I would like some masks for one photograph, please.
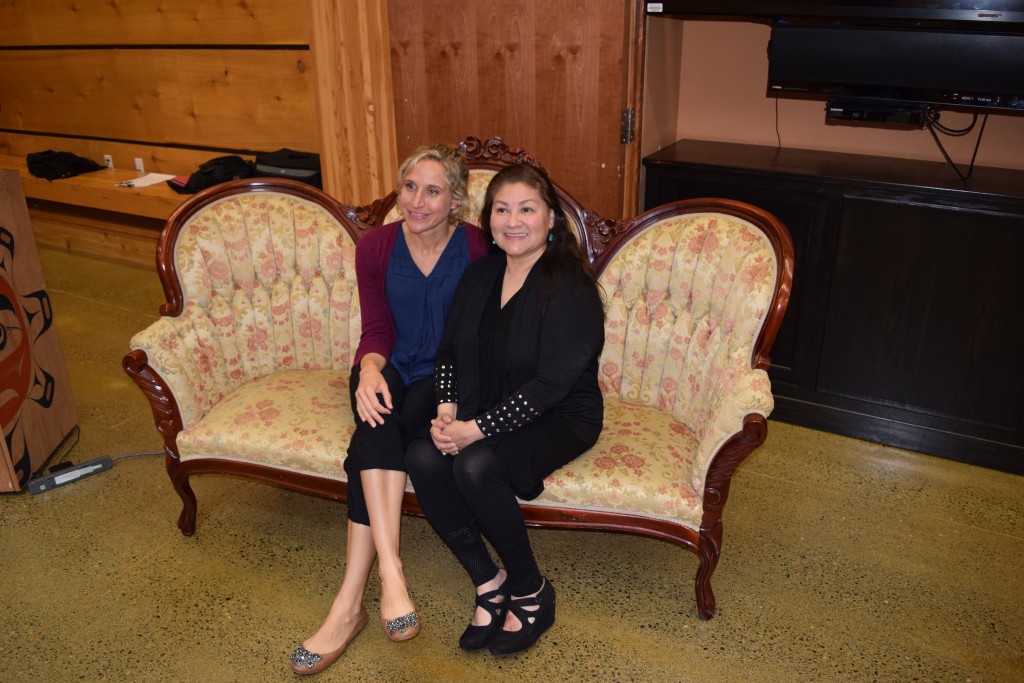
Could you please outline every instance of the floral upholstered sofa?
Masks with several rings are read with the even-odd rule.
[[[550,476],[541,497],[522,504],[528,525],[630,532],[672,541],[698,556],[695,586],[699,617],[710,618],[716,606],[710,580],[718,561],[722,540],[722,515],[733,473],[744,458],[764,441],[773,400],[767,373],[768,353],[787,306],[792,277],[793,247],[787,230],[771,215],[748,205],[720,199],[690,200],[662,206],[630,220],[606,220],[586,210],[560,188],[563,206],[600,278],[606,302],[606,343],[600,362],[600,380],[606,401],[605,428],[595,448]],[[157,431],[163,436],[169,476],[184,505],[177,524],[185,535],[194,534],[198,504],[188,479],[203,473],[226,473],[254,478],[302,492],[344,502],[347,481],[342,465],[353,426],[346,384],[361,327],[354,267],[354,246],[361,235],[391,219],[394,195],[363,207],[342,205],[314,188],[287,180],[249,179],[215,186],[191,198],[168,220],[157,250],[158,271],[167,297],[159,320],[135,336],[123,365],[151,403]],[[489,176],[508,162],[536,163],[529,155],[498,140],[465,139],[461,147],[471,166],[470,196],[477,214]],[[410,486],[403,503],[407,513],[421,513]]]

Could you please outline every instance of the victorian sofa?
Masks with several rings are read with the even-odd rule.
[[[695,587],[698,616],[710,619],[716,606],[710,580],[722,546],[722,517],[734,471],[765,439],[773,401],[768,376],[769,352],[787,306],[792,279],[793,245],[787,230],[771,215],[752,206],[720,199],[691,200],[665,205],[628,220],[606,220],[585,209],[559,187],[563,207],[599,277],[607,305],[606,342],[600,362],[600,380],[606,401],[605,428],[595,448],[549,477],[543,495],[522,505],[530,526],[629,532],[671,541],[697,554]],[[197,502],[189,478],[206,473],[237,474],[336,501],[346,501],[346,476],[342,465],[353,426],[347,388],[351,360],[361,329],[353,250],[361,235],[390,220],[394,194],[365,207],[347,206],[311,187],[287,180],[251,179],[222,184],[195,195],[169,218],[158,245],[157,266],[166,296],[159,320],[135,336],[122,365],[150,401],[156,427],[163,438],[168,476],[184,505],[177,524],[185,536],[195,533]],[[466,139],[460,146],[471,167],[470,194],[476,217],[489,176],[506,163],[537,163],[527,153],[497,140]],[[403,502],[406,513],[421,514],[411,486]]]

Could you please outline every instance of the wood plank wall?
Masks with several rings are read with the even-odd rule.
[[[397,159],[387,0],[309,0],[311,19],[311,46],[317,74],[317,97],[321,142],[320,149],[325,191],[347,202],[364,205],[384,196],[396,186]]]
[[[201,161],[224,154],[288,148],[320,152],[316,96],[317,81],[310,49],[308,4],[287,0],[203,0],[111,2],[107,0],[7,0],[0,4],[0,154],[20,156],[45,149],[69,150],[102,163],[102,154],[113,154],[115,167],[131,169],[135,157],[143,157],[147,171],[189,174]]]

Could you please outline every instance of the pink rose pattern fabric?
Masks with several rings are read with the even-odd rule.
[[[199,423],[180,432],[177,439],[182,461],[198,458],[220,458],[271,466],[341,481],[347,481],[343,467],[349,441],[354,430],[348,390],[348,373],[326,370],[283,370],[241,385],[216,405]]]
[[[606,397],[604,429],[597,443],[591,450],[549,476],[545,481],[545,490],[536,500],[523,502],[524,506],[541,505],[574,509],[627,512],[642,516],[679,522],[693,528],[699,527],[701,519],[700,494],[690,485],[690,475],[698,442],[690,431],[667,413],[654,407],[623,401],[615,397]]]
[[[670,217],[644,230],[617,253],[600,278],[606,296],[606,341],[600,364],[599,380],[606,396],[664,411],[696,440],[691,469],[684,480],[696,491],[702,491],[712,456],[731,436],[741,430],[743,417],[750,412],[768,416],[774,405],[766,372],[751,369],[753,348],[769,309],[777,276],[777,266],[772,246],[764,234],[743,220],[717,213]],[[606,422],[605,431],[615,432],[615,425]]]
[[[361,328],[354,266],[354,244],[343,226],[317,204],[282,193],[249,193],[226,198],[203,209],[184,226],[176,247],[175,259],[185,298],[183,314],[175,318],[164,317],[133,338],[130,345],[146,352],[154,369],[167,381],[175,396],[186,428],[196,425],[215,406],[246,383],[281,370],[330,369],[347,378]]]

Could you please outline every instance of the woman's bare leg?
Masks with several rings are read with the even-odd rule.
[[[406,483],[406,473],[392,470],[372,469],[361,471],[361,477],[367,508],[371,523],[370,527],[377,553],[379,575],[381,579],[381,614],[387,621],[407,614],[415,609],[404,574],[400,554],[401,505]]]
[[[362,608],[363,596],[367,582],[376,554],[374,542],[370,527],[349,521],[345,568],[342,584],[325,620],[317,632],[304,642],[303,646],[308,650],[315,653],[327,653],[335,650],[351,638],[353,629],[357,626]]]

